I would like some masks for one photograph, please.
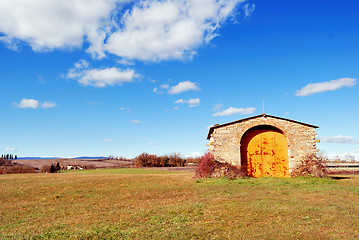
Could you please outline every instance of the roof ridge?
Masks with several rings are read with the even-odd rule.
[[[219,128],[225,126],[241,122],[256,118],[261,117],[270,117],[283,120],[292,122],[304,125],[315,128],[319,128],[320,127],[302,122],[300,122],[295,120],[279,117],[271,115],[264,113],[261,114],[257,115],[241,119],[226,123],[222,124],[216,124],[211,127],[210,126],[209,132],[207,136],[207,139],[209,139],[215,128]]]

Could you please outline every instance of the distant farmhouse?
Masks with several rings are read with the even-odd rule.
[[[217,160],[239,166],[244,166],[249,176],[257,177],[270,176],[284,177],[289,176],[291,171],[293,171],[297,163],[300,159],[308,154],[315,154],[317,150],[316,147],[316,126],[292,120],[265,114],[254,116],[219,125],[215,125],[210,128],[207,138],[209,141],[209,150]]]

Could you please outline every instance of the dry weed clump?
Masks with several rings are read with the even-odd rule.
[[[298,163],[296,168],[292,171],[291,176],[294,177],[301,176],[310,175],[313,177],[324,177],[327,175],[328,171],[325,161],[326,160],[323,156],[319,156],[315,154],[309,154],[305,156],[304,156],[300,162]]]
[[[243,168],[239,167],[237,167],[228,163],[222,162],[220,162],[214,159],[213,155],[210,153],[206,153],[201,159],[199,163],[198,167],[196,171],[196,176],[199,177],[204,178],[208,177],[213,178],[226,177],[230,179],[234,179],[238,177],[243,178],[247,175]]]

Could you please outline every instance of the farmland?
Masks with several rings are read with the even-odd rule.
[[[0,239],[123,239],[261,239],[359,239],[359,177],[337,180],[329,178],[262,178],[258,179],[250,178],[232,180],[224,179],[195,179],[192,172],[142,169],[104,169],[98,170],[75,171],[52,174],[20,174],[0,175]]]

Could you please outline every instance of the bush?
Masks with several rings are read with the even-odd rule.
[[[56,166],[54,166],[54,170],[56,170],[54,172],[60,171],[61,169],[61,167],[58,161],[56,164]]]
[[[11,160],[3,159],[5,158],[0,158],[0,166],[7,165],[12,165],[12,161]]]
[[[328,172],[325,162],[326,159],[322,156],[318,156],[315,154],[309,154],[304,157],[301,160],[297,165],[296,168],[292,171],[291,176],[294,177],[299,176],[310,175],[313,177],[322,177],[326,176]]]
[[[176,153],[174,153],[169,155],[168,156],[168,167],[184,167],[186,163],[186,159],[183,159],[180,154]]]
[[[196,176],[199,177],[210,177],[213,172],[215,168],[214,158],[212,154],[208,152],[203,156],[201,158],[196,171]]]
[[[237,167],[231,164],[223,162],[220,162],[214,159],[213,155],[211,153],[207,153],[203,156],[202,156],[197,169],[196,172],[196,176],[204,178],[209,177],[217,178],[220,177],[226,177],[230,179],[234,179],[238,177],[244,178],[246,176],[246,172],[244,171],[242,167]]]
[[[85,164],[84,169],[96,169],[95,165],[91,164],[87,165],[86,166]]]
[[[48,165],[44,165],[40,168],[40,172],[43,173],[54,173],[60,170],[61,170],[61,168],[58,162],[54,165],[55,164]]]
[[[51,165],[43,165],[42,167],[41,165],[40,172],[42,173],[46,173],[50,172],[50,169]]]
[[[142,153],[135,158],[135,162],[136,166],[141,167],[150,167],[154,161],[158,158],[156,155],[152,155],[147,153]]]
[[[194,164],[198,164],[200,162],[201,158],[202,157],[189,157],[186,159],[186,163],[189,164],[189,163]]]
[[[168,155],[158,157],[157,155],[152,154],[142,153],[135,158],[135,162],[136,166],[141,167],[181,167],[185,166],[186,162],[186,159],[182,158],[179,154],[175,153]]]
[[[119,157],[115,160],[122,161],[131,161],[125,157],[119,156],[121,157]]]
[[[0,167],[0,174],[9,174],[26,173],[36,173],[36,168],[33,167],[28,165],[12,164],[5,165],[1,166]]]
[[[51,164],[50,169],[50,173],[55,173],[55,169],[54,165]]]

